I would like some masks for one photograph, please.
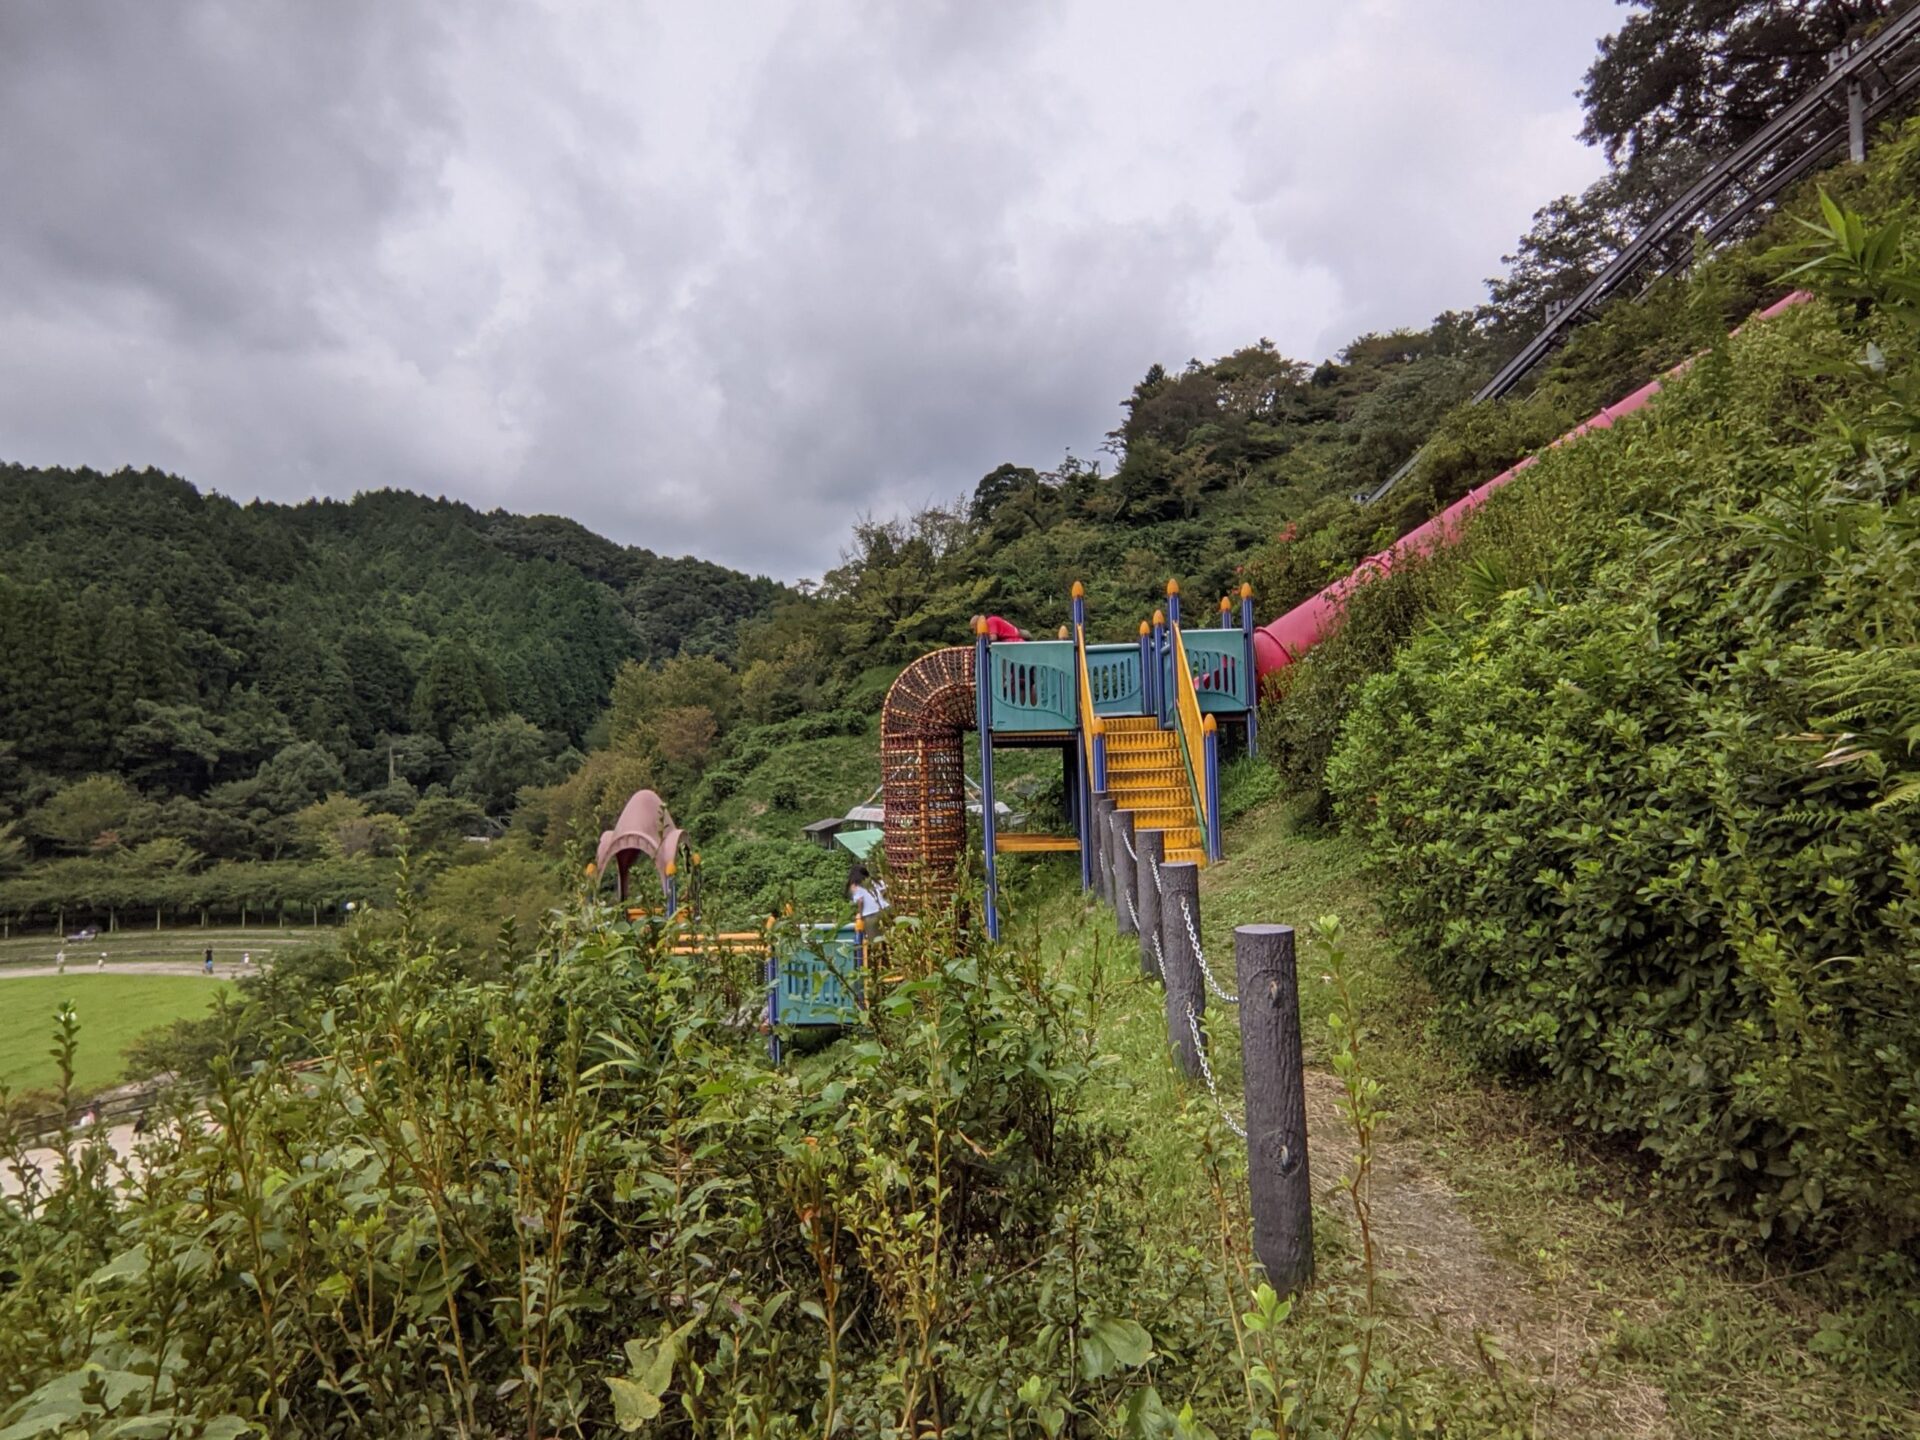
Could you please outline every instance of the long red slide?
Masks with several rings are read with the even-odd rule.
[[[1422,556],[1461,537],[1466,517],[1495,492],[1538,461],[1537,455],[1528,457],[1473,490],[1387,548],[1360,561],[1352,571],[1254,633],[1256,675],[1261,680],[1297,661],[1306,651],[1334,632],[1343,617],[1346,598],[1357,586],[1387,572],[1404,559]],[[1689,360],[1598,413],[1552,443],[1548,448],[1566,444],[1592,431],[1610,428],[1620,419],[1645,407],[1669,379],[1683,373],[1693,362]],[[1798,290],[1753,317],[1767,319],[1813,297]]]

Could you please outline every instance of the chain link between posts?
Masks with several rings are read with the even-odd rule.
[[[1180,907],[1192,948],[1208,989],[1222,1002],[1235,1005],[1240,1003],[1238,996],[1228,992],[1219,984],[1206,959],[1195,922],[1186,900],[1183,895],[1180,899]]]
[[[1243,1141],[1247,1138],[1247,1130],[1236,1121],[1221,1100],[1215,1076],[1209,1061],[1207,1045],[1199,1027],[1194,1010],[1190,1004],[1185,1006],[1186,1018],[1206,1085],[1224,1123]]]

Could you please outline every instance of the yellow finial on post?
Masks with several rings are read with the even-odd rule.
[[[864,918],[860,916],[856,916],[853,922],[853,927],[857,934],[863,934],[865,929]]]
[[[1105,726],[1103,717],[1096,715],[1092,721],[1092,734],[1097,737],[1104,735]]]
[[[1180,594],[1180,586],[1177,578],[1170,578],[1167,583],[1166,588],[1166,593],[1168,597],[1173,597]]]
[[[1212,713],[1208,713],[1203,717],[1202,724],[1202,731],[1209,734],[1217,732],[1217,726],[1215,717]]]
[[[1139,626],[1139,635],[1143,638],[1149,636],[1152,627],[1149,621],[1143,620]]]
[[[1078,579],[1072,583],[1071,592],[1072,598],[1083,598],[1085,594],[1085,590],[1083,585]]]
[[[1224,615],[1230,611],[1231,605],[1230,597],[1224,596],[1219,600],[1219,611]]]
[[[1152,624],[1155,628],[1164,626],[1166,622],[1164,610],[1157,609],[1153,613],[1152,620]]]
[[[1254,593],[1251,583],[1243,582],[1239,591],[1240,598],[1243,600],[1251,599]]]
[[[1063,624],[1058,629],[1058,639],[1062,640],[1066,640],[1070,639],[1070,631],[1068,626]]]
[[[976,635],[984,635],[988,633],[988,623],[984,615],[974,617],[973,624],[973,630]]]
[[[674,877],[677,873],[677,862],[675,858],[670,856],[666,864],[665,873],[668,877]]]
[[[591,879],[597,872],[597,868],[595,862],[588,862],[584,868],[584,875]]]

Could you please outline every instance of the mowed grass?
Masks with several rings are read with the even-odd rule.
[[[205,1014],[226,982],[194,976],[81,972],[61,976],[0,978],[0,1084],[16,1095],[31,1090],[53,1090],[59,1085],[58,1069],[50,1054],[56,1029],[55,1015],[62,1002],[72,1001],[81,1022],[74,1083],[77,1094],[105,1088],[121,1079],[125,1048],[139,1034],[177,1019]]]
[[[213,928],[189,926],[160,929],[129,927],[85,941],[69,941],[54,933],[16,935],[0,941],[0,967],[53,965],[58,952],[64,949],[70,969],[92,965],[104,951],[110,965],[160,961],[198,963],[208,947],[214,948],[216,964],[223,967],[239,962],[243,952],[249,952],[257,965],[280,949],[296,948],[339,935],[337,928],[291,925],[283,929],[265,926]]]

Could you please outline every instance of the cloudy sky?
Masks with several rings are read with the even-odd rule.
[[[1214,356],[1268,335],[1290,354],[1317,359],[1356,334],[1471,304],[1537,206],[1598,174],[1573,95],[1601,34],[1619,23],[1613,0],[1202,0],[1007,0],[729,0],[728,4],[195,0],[5,0],[0,5],[0,461],[111,467],[152,464],[237,498],[297,499],[394,485],[517,510],[568,514],[613,538],[795,579],[834,563],[852,518],[956,496],[1003,459],[1048,467],[1068,448],[1090,459],[1146,366]]]

